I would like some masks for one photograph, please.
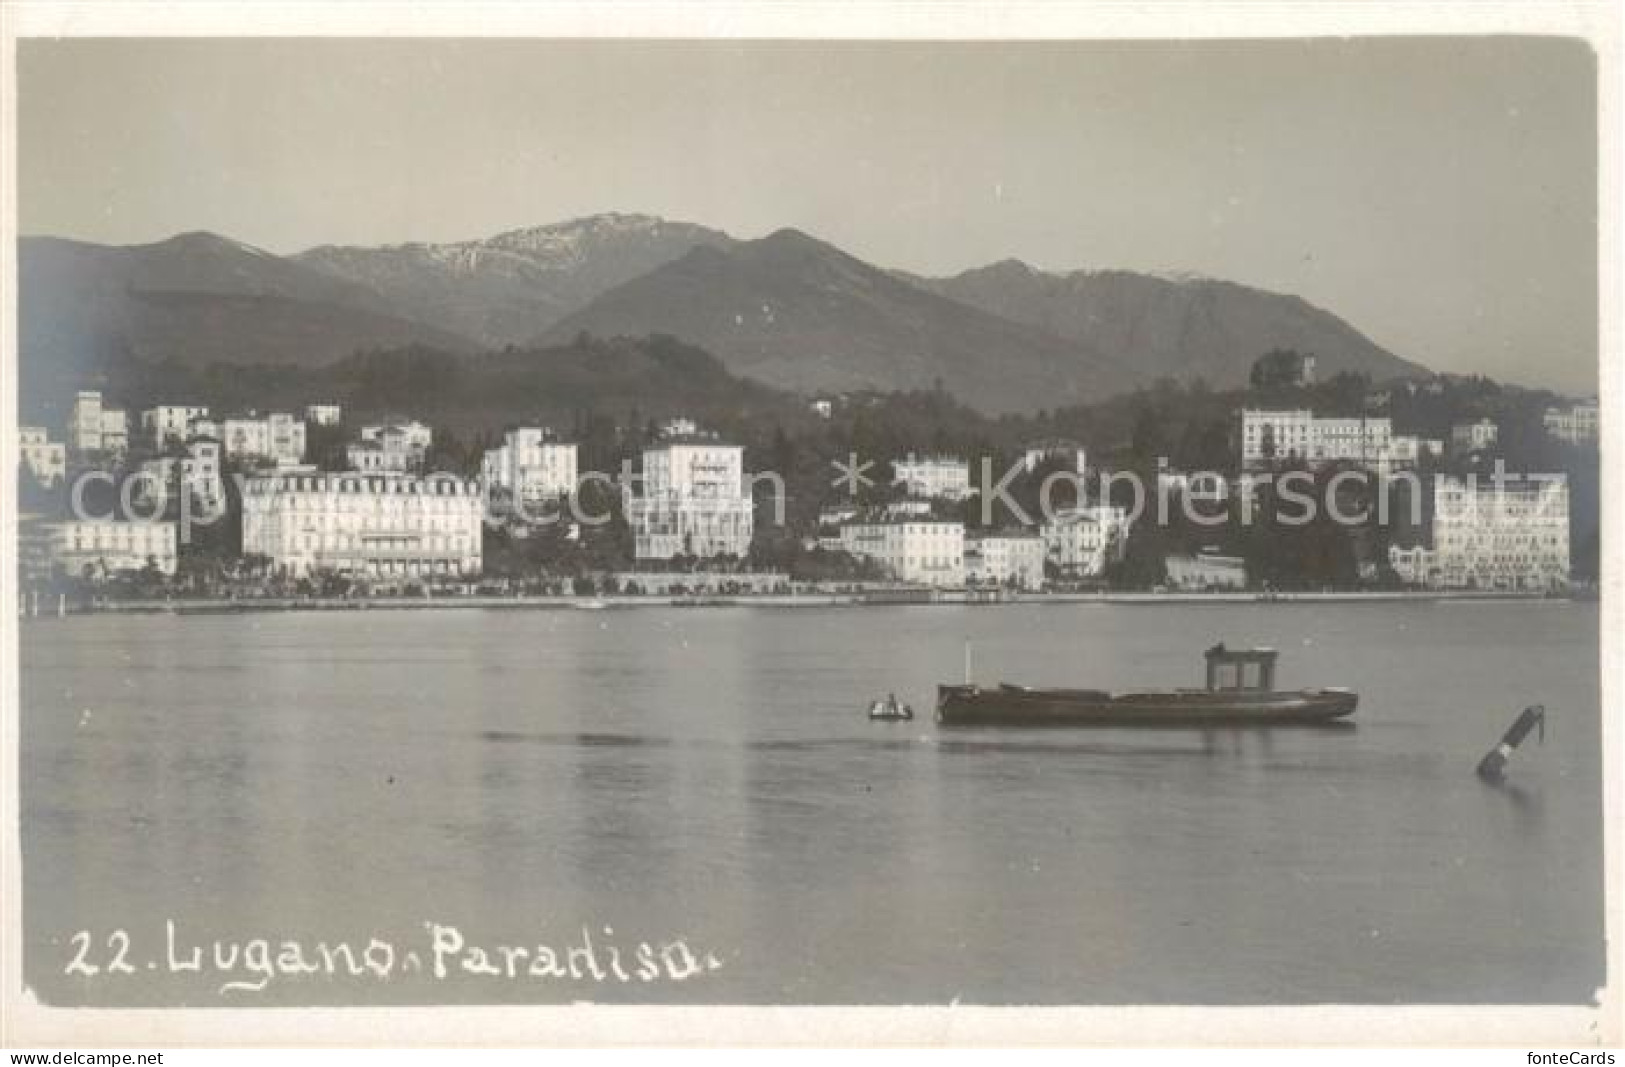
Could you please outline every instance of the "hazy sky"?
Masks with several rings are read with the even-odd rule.
[[[1050,270],[1105,267],[1201,273],[1293,293],[1336,312],[1392,351],[1435,367],[1581,391],[1594,390],[1597,359],[1595,69],[1585,44],[1537,38],[1358,39],[1354,41],[1025,44],[242,40],[23,41],[19,59],[19,212],[22,231],[128,244],[205,228],[281,253],[321,244],[456,240],[603,211],[645,212],[714,226],[746,238],[794,225],[880,265],[942,275],[1013,256]]]

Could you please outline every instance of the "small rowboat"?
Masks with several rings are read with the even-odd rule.
[[[868,718],[873,721],[908,721],[914,718],[913,710],[909,705],[898,702],[894,695],[889,695],[886,699],[873,701],[868,708]]]

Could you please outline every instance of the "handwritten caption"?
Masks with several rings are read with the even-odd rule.
[[[684,939],[619,943],[611,927],[582,927],[576,935],[555,943],[475,943],[456,926],[426,920],[421,941],[401,942],[373,937],[364,942],[270,938],[193,940],[181,934],[174,920],[167,920],[161,950],[142,953],[128,932],[120,928],[99,936],[89,930],[78,930],[68,940],[69,957],[63,973],[83,979],[105,979],[149,974],[192,975],[217,979],[220,994],[259,993],[275,983],[317,978],[386,982],[410,975],[444,981],[464,979],[542,981],[629,985],[692,981],[723,968],[717,954],[692,946]]]

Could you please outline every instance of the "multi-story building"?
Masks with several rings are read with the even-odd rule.
[[[304,423],[289,413],[273,412],[263,417],[249,416],[228,417],[222,422],[221,439],[226,457],[242,462],[268,462],[280,467],[297,465],[303,462],[306,448],[306,428]]]
[[[910,496],[932,499],[962,500],[971,495],[968,462],[955,457],[939,455],[917,456],[912,452],[905,457],[894,462],[894,484],[903,485]]]
[[[1220,589],[1244,589],[1247,584],[1247,570],[1244,558],[1203,551],[1190,555],[1179,554],[1167,555],[1164,560],[1168,585],[1172,588],[1189,591]]]
[[[1360,417],[1313,418],[1311,425],[1311,451],[1307,458],[1314,464],[1346,462],[1364,465],[1381,465],[1391,459],[1392,423],[1388,417]]]
[[[243,486],[243,553],[266,555],[281,572],[295,576],[324,571],[372,578],[474,576],[481,570],[482,502],[478,482],[449,476],[367,475],[356,473],[300,472],[250,477]]]
[[[1272,411],[1247,409],[1242,411],[1241,460],[1243,469],[1261,469],[1273,462],[1307,458],[1311,453],[1314,416],[1310,410]]]
[[[1419,586],[1433,584],[1437,578],[1437,557],[1435,551],[1424,545],[1419,544],[1408,546],[1392,545],[1389,550],[1389,562],[1396,575],[1404,584]]]
[[[956,588],[965,585],[965,544],[963,523],[955,521],[914,518],[849,522],[840,529],[841,548],[851,555],[875,560],[888,569],[897,580],[908,583],[943,588]]]
[[[505,434],[503,446],[485,452],[482,467],[483,477],[488,491],[523,506],[550,501],[574,492],[577,481],[577,444],[562,441],[548,428],[524,427],[510,430]]]
[[[381,423],[365,426],[360,430],[360,441],[377,445],[388,456],[382,461],[386,470],[421,470],[434,440],[432,427],[415,420],[391,419]]]
[[[148,439],[155,447],[164,448],[170,443],[183,442],[192,434],[192,423],[196,420],[209,418],[209,409],[203,406],[161,405],[141,412],[142,427]]]
[[[628,493],[627,518],[634,536],[635,556],[640,559],[669,559],[679,555],[710,557],[725,555],[746,556],[754,533],[752,500],[743,480],[743,447],[696,434],[675,436],[644,449],[642,475],[636,492]]]
[[[1241,460],[1244,470],[1261,470],[1276,462],[1299,461],[1313,467],[1341,461],[1377,469],[1394,463],[1392,422],[1388,417],[1317,417],[1309,410],[1247,410],[1242,411]]]
[[[105,408],[99,391],[81,391],[77,393],[69,424],[69,443],[74,451],[80,453],[122,453],[128,447],[128,422],[124,410]]]
[[[346,447],[346,460],[351,469],[366,473],[405,473],[415,467],[411,450],[400,447],[386,447],[385,442],[397,445],[401,438],[386,433],[382,440],[350,442]]]
[[[1548,407],[1544,414],[1544,426],[1549,435],[1573,445],[1578,445],[1596,442],[1599,434],[1598,403],[1594,398],[1564,407]]]
[[[1458,453],[1476,452],[1494,447],[1498,440],[1498,424],[1486,417],[1473,422],[1454,424],[1451,429],[1451,443],[1452,451]]]
[[[335,403],[312,403],[305,408],[305,421],[310,424],[322,426],[336,426],[342,421],[342,409],[340,405]]]
[[[99,391],[82,390],[76,394],[68,429],[68,443],[77,453],[98,452],[102,449],[103,414],[102,397]]]
[[[1045,543],[1035,531],[1001,531],[966,538],[964,548],[964,571],[967,584],[1037,591],[1044,586],[1047,551]]]
[[[1417,583],[1442,588],[1529,591],[1562,589],[1568,584],[1570,564],[1570,504],[1566,475],[1554,474],[1512,479],[1441,478],[1435,486],[1431,549],[1391,547],[1390,562],[1397,573]]]
[[[306,450],[306,427],[303,421],[288,413],[272,413],[267,416],[271,454],[271,458],[280,466],[293,466],[303,463]]]
[[[46,428],[25,426],[19,428],[19,450],[21,464],[40,485],[49,486],[59,483],[66,477],[66,450],[63,443],[49,441]]]
[[[68,574],[76,576],[107,576],[123,571],[140,571],[151,565],[165,575],[175,574],[177,564],[177,524],[173,522],[149,521],[69,520],[50,525],[50,559]]]
[[[192,516],[216,516],[225,508],[226,500],[222,468],[222,447],[216,438],[194,437],[186,441],[183,452],[157,457],[142,464],[142,474],[155,485],[148,491],[166,495],[177,492],[185,494],[182,504]]]
[[[1046,548],[1047,557],[1065,576],[1079,578],[1099,576],[1109,563],[1122,559],[1130,529],[1126,509],[1110,505],[1092,505],[1062,510],[1042,526],[1041,535]]]
[[[128,450],[128,423],[126,411],[104,408],[101,413],[101,451],[113,455],[119,455]]]

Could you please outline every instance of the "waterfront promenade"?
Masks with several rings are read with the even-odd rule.
[[[898,589],[857,592],[808,592],[785,594],[607,595],[465,595],[345,597],[298,596],[223,598],[142,598],[58,604],[55,599],[42,597],[37,609],[26,600],[19,613],[25,618],[88,614],[227,614],[244,612],[477,609],[496,610],[608,610],[665,607],[727,607],[792,608],[968,605],[991,606],[1097,603],[1152,606],[1263,603],[1289,604],[1528,600],[1559,599],[1542,594],[1493,591],[1194,592],[990,593],[959,590]]]

